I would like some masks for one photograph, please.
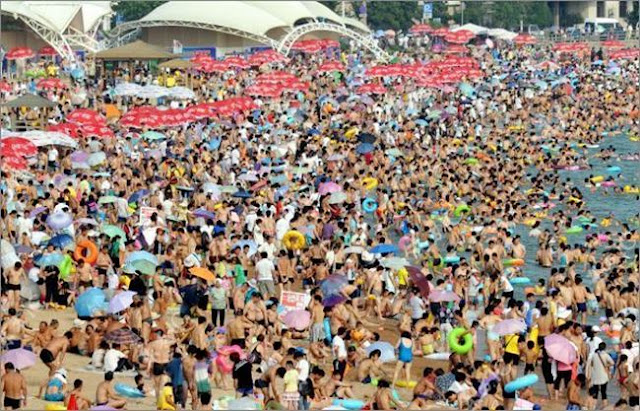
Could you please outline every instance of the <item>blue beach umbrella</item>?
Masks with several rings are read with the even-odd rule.
[[[78,297],[75,306],[76,312],[79,318],[89,318],[93,316],[97,310],[105,311],[109,308],[106,302],[106,295],[102,289],[93,287],[86,291]]]

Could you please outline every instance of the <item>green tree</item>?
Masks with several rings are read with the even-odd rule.
[[[636,2],[634,0],[633,6],[633,10],[627,13],[627,18],[626,16],[627,23],[631,25],[635,28],[637,25],[639,21],[640,17],[639,15],[640,11],[640,5]]]
[[[373,29],[383,29],[406,30],[413,25],[412,19],[420,20],[422,16],[422,11],[417,2],[411,1],[376,1],[367,3],[367,18],[369,26]]]
[[[166,3],[166,0],[161,0],[157,1],[119,1],[112,9],[125,21],[137,20],[143,17],[162,4]]]

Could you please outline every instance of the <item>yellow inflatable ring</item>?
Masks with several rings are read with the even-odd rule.
[[[378,184],[378,180],[374,178],[370,177],[369,177],[362,179],[362,185],[365,189],[370,190],[377,188]]]
[[[358,129],[355,127],[353,127],[345,132],[345,137],[348,138],[352,138],[358,133]]]
[[[414,389],[417,384],[417,382],[413,380],[408,381],[404,380],[398,380],[394,385],[400,388],[405,388]]]
[[[590,179],[590,181],[593,183],[599,183],[605,180],[603,176],[595,176]]]
[[[303,249],[306,245],[306,240],[303,234],[298,231],[294,230],[289,230],[284,236],[282,240],[283,245],[289,250],[298,250]]]

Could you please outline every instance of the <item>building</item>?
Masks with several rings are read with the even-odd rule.
[[[640,7],[638,0],[621,0],[619,1],[553,1],[549,2],[554,18],[554,25],[560,26],[561,22],[561,16],[570,15],[579,15],[583,22],[585,19],[604,18],[610,18],[617,19],[623,27],[627,25],[626,19],[629,12],[630,14],[635,7]]]

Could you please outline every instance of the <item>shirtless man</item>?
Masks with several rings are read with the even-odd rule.
[[[4,364],[5,373],[0,380],[2,396],[4,397],[3,404],[4,409],[17,409],[21,408],[21,402],[25,408],[27,405],[27,386],[25,377],[16,371],[14,364],[9,362]]]
[[[322,303],[322,297],[316,294],[309,305],[311,313],[311,321],[310,338],[311,342],[315,342],[320,341],[329,336],[324,336],[324,306]]]
[[[256,332],[257,334],[261,333],[260,326],[266,328],[266,324],[267,312],[265,304],[262,300],[262,296],[258,293],[254,293],[249,301],[246,305],[244,309],[244,313],[247,319],[252,322],[259,326]]]
[[[262,390],[262,392],[265,398],[265,403],[270,400],[273,400],[277,402],[281,402],[280,393],[278,389],[277,378],[283,379],[286,372],[286,368],[276,365],[267,369],[260,378],[255,381],[255,387]]]
[[[50,342],[53,337],[46,321],[41,321],[39,325],[39,329],[34,335],[31,344],[36,354],[39,354],[40,350],[46,346]]]
[[[252,327],[252,323],[243,315],[236,317],[227,324],[227,330],[229,335],[230,345],[239,345],[242,349],[246,348],[246,330]]]
[[[192,401],[193,406],[198,403],[197,398],[197,392],[195,382],[195,364],[196,362],[195,355],[198,351],[197,347],[193,345],[189,345],[187,348],[187,355],[183,357],[183,370],[185,381],[188,391],[191,395]],[[185,397],[185,405],[187,400]]]
[[[371,381],[380,379],[386,375],[382,368],[382,364],[380,360],[381,353],[380,350],[374,350],[369,354],[369,358],[362,360],[358,366],[357,373],[358,373],[357,378],[359,382],[360,380],[363,384],[367,384],[371,383]]]
[[[49,369],[49,374],[47,378],[51,377],[57,368],[61,366],[64,361],[65,356],[70,344],[71,339],[73,338],[73,334],[71,331],[67,331],[62,337],[55,337],[40,351],[40,358]]]
[[[197,347],[197,348],[202,350],[207,349],[207,338],[206,333],[207,323],[206,318],[201,316],[202,317],[198,317],[198,323],[192,332],[191,337],[191,343]]]
[[[9,317],[5,321],[0,330],[0,335],[6,338],[7,343],[7,349],[13,349],[20,348],[22,344],[22,340],[25,334],[25,329],[23,320],[17,316],[16,308],[10,308],[8,311]]]
[[[124,408],[126,404],[126,400],[120,396],[116,394],[112,384],[113,378],[113,372],[106,372],[104,376],[104,381],[99,384],[96,390],[96,406],[105,406],[113,408],[120,409]]]
[[[22,266],[22,263],[18,261],[13,265],[15,266],[6,270],[5,274],[7,281],[5,288],[7,295],[9,299],[9,305],[17,310],[19,309],[20,304],[20,300],[21,280],[27,280],[27,276],[25,271]]]
[[[77,263],[77,282],[76,286],[79,294],[83,293],[85,289],[93,287],[93,267],[87,262],[80,258]]]
[[[587,306],[586,302],[587,298],[587,291],[584,285],[582,284],[583,282],[582,278],[576,276],[575,283],[573,286],[573,297],[575,305],[575,309],[573,313],[574,320],[577,319],[578,312],[581,313],[581,323],[586,325],[587,315]]]
[[[175,342],[164,337],[164,332],[160,329],[155,330],[157,338],[149,344],[149,362],[147,371],[151,370],[152,372],[155,391],[157,396],[161,395],[162,387],[162,377],[171,358],[171,347]]]

